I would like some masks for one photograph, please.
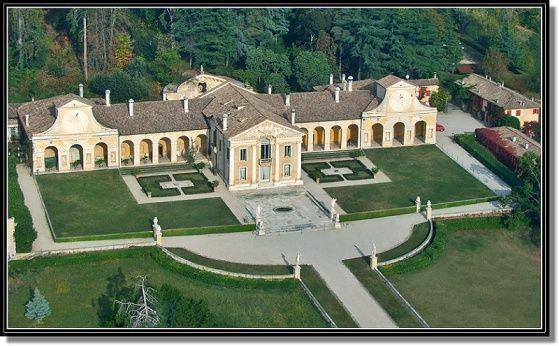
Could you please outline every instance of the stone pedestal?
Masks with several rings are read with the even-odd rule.
[[[299,265],[295,265],[297,266],[294,266],[294,278],[296,279],[300,279],[301,277],[301,267]]]
[[[340,229],[341,228],[340,217],[339,219],[339,214],[336,214],[335,219],[334,225],[336,229]]]
[[[256,224],[257,234],[261,236],[261,235],[265,235],[265,233],[262,221],[258,221]]]
[[[378,259],[376,255],[372,255],[370,259],[370,265],[371,269],[375,270],[376,268],[377,270],[378,264]]]
[[[432,208],[430,200],[428,200],[427,203],[426,212],[426,216],[427,220],[431,220],[432,218]]]
[[[421,200],[419,196],[418,195],[415,201],[416,205],[416,213],[419,213],[421,208]]]

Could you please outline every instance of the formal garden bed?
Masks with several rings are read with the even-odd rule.
[[[181,189],[184,194],[188,194],[209,193],[214,191],[214,187],[213,187],[211,182],[209,182],[207,178],[202,174],[197,172],[190,173],[185,173],[173,174],[173,178],[177,181],[182,181],[189,180],[195,185],[190,187],[182,187]]]
[[[360,161],[356,159],[346,159],[344,160],[337,160],[317,162],[307,162],[302,164],[302,169],[308,174],[310,178],[320,183],[341,182],[339,181],[350,180],[374,179],[374,171],[379,171],[375,169],[373,171],[369,169]],[[325,169],[340,169],[340,173],[330,174],[325,174],[321,171]],[[349,170],[353,173],[345,173],[343,172]]]
[[[529,241],[522,232],[509,230],[505,228],[500,217],[483,217],[435,221],[435,236],[430,245],[418,255],[398,263],[379,268],[406,299],[431,327],[452,328],[531,328],[539,327],[541,314],[540,287],[541,282],[540,269],[540,250]],[[378,275],[370,269],[368,261],[362,258],[343,261],[400,326],[413,326],[413,317],[391,294],[387,294]]]
[[[156,289],[155,293],[163,302],[170,292],[176,297],[180,296],[187,301],[195,302],[182,307],[180,313],[183,318],[168,318],[168,309],[156,304],[156,311],[161,313],[161,327],[305,328],[328,327],[327,323],[311,303],[298,282],[292,279],[278,281],[232,278],[201,271],[176,262],[155,247],[129,249],[38,258],[27,261],[11,261],[8,276],[8,326],[13,328],[22,327],[63,328],[88,328],[121,326],[122,322],[114,318],[114,299],[126,300],[139,276],[145,276],[147,285]],[[35,288],[39,289],[50,305],[51,314],[39,322],[25,318],[25,305],[30,299]]]
[[[157,175],[155,176],[144,176],[136,178],[143,190],[146,195],[153,197],[162,197],[177,196],[181,194],[177,188],[162,188],[160,184],[162,182],[168,182],[173,181],[169,175]]]
[[[424,204],[428,199],[434,204],[496,197],[493,192],[437,148],[434,144],[409,147],[370,149],[364,151],[367,157],[383,172],[390,178],[392,182],[354,186],[332,187],[324,189],[328,194],[337,199],[337,203],[348,213],[385,211],[397,208],[413,208],[417,196],[421,197]]]
[[[221,198],[213,198],[142,204],[137,203],[116,169],[86,172],[44,175],[37,176],[37,180],[56,238],[68,237],[106,235],[126,237],[126,233],[150,232],[153,217],[157,216],[164,231],[168,229],[179,229],[197,227],[232,225],[240,224]]]

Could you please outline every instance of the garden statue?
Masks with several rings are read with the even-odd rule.
[[[431,202],[429,199],[427,202],[426,212],[426,216],[427,220],[431,220],[432,216],[432,209]]]
[[[256,223],[260,222],[261,220],[261,207],[259,204],[256,208],[256,216],[255,214]]]
[[[296,263],[294,267],[294,278],[299,279],[300,279],[301,275],[300,277],[300,253],[297,253],[296,259]]]
[[[339,229],[340,227],[341,229],[340,216],[339,218],[339,213],[336,213],[335,220],[335,228]]]
[[[158,219],[159,218],[155,217],[153,219],[153,227],[159,226],[158,225]]]
[[[419,196],[418,195],[415,201],[416,205],[416,213],[419,213],[421,208],[421,200]]]
[[[376,247],[374,243],[373,242],[373,246],[370,263],[371,269],[375,270],[376,269],[378,265],[378,261]]]
[[[337,200],[336,198],[332,198],[331,201],[330,212],[330,216],[331,220],[334,220],[335,212],[335,205]]]

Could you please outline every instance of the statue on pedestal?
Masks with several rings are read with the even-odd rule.
[[[375,270],[378,266],[378,260],[377,255],[376,246],[373,242],[373,247],[370,262],[371,269]]]
[[[336,198],[332,198],[331,201],[330,212],[330,216],[331,220],[334,220],[335,214],[335,205],[337,200]]]
[[[416,213],[419,213],[421,208],[421,200],[419,196],[418,195],[415,201],[416,205]]]

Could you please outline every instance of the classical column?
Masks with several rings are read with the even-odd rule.
[[[312,129],[309,129],[307,137],[307,152],[312,152],[314,149],[314,128],[310,128]]]
[[[300,142],[298,143],[297,144],[297,154],[296,152],[297,158],[297,163],[296,167],[297,171],[296,175],[298,181],[299,180],[301,179],[301,151],[302,143]]]
[[[174,140],[171,140],[170,159],[171,163],[173,163],[177,162],[177,144],[178,138],[173,141]]]
[[[347,134],[348,128],[346,127],[347,128],[342,128],[341,133],[341,143],[340,145],[342,150],[348,149],[347,148]]]
[[[251,153],[252,151],[252,182],[253,184],[257,184],[259,180],[257,169],[258,164],[257,163],[258,151],[258,147],[257,145],[253,145],[252,148]]]
[[[152,140],[152,163],[154,164],[158,164],[159,148],[159,140]]]
[[[280,152],[279,148],[280,146],[276,139],[275,144],[275,152],[273,160],[274,164],[275,163],[274,181],[276,182],[280,180]]]
[[[233,147],[230,147],[229,150],[229,164],[228,181],[229,181],[228,185],[230,186],[234,185],[235,166],[234,163],[234,155],[235,151]]]
[[[325,128],[325,134],[324,139],[325,137],[324,144],[324,149],[325,151],[329,151],[330,149],[330,134],[331,128],[327,128],[326,130]]]
[[[140,150],[141,142],[135,143],[137,142],[133,142],[133,165],[135,166],[139,166],[140,164],[141,157],[140,156]]]

